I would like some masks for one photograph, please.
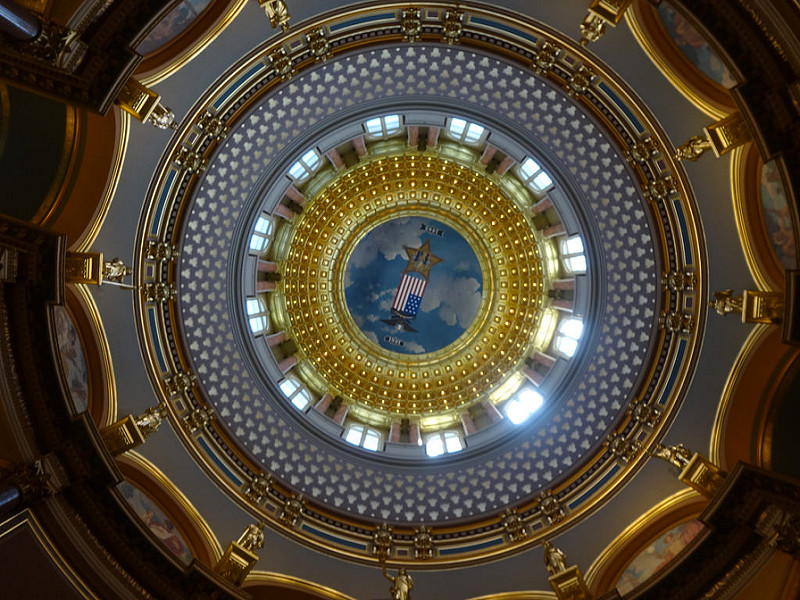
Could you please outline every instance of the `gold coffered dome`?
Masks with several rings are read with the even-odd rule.
[[[285,257],[283,293],[274,295],[275,314],[286,315],[310,379],[327,388],[327,392],[381,413],[412,415],[439,413],[480,401],[516,374],[531,345],[540,322],[545,281],[536,232],[532,226],[526,201],[504,189],[497,178],[436,154],[409,153],[397,156],[378,158],[342,173],[307,203],[293,230]],[[403,249],[402,239],[395,236],[393,258],[365,277],[387,277],[385,271],[405,262],[405,268],[388,273],[392,286],[378,294],[364,278],[353,279],[355,257],[363,243],[379,254],[370,238],[385,224],[397,224],[415,232],[423,228],[424,247]],[[448,322],[426,310],[426,297],[437,295],[428,305],[439,307],[443,296],[460,294],[438,263],[462,270],[469,269],[470,258],[475,264],[473,311],[466,310]],[[355,295],[373,294],[384,315],[360,315],[362,305],[345,292],[353,287]],[[374,322],[378,316],[398,333],[379,340],[362,322],[367,317]],[[422,328],[435,328],[424,347],[416,341]],[[451,344],[443,340],[449,324],[460,334]],[[427,265],[411,268],[413,249]],[[436,257],[437,247],[449,250],[452,257]],[[444,229],[418,222],[443,223],[449,233],[441,238]],[[463,241],[475,254],[463,250]],[[462,237],[461,247],[451,248]]]

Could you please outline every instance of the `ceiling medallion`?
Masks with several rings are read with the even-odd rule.
[[[544,278],[535,235],[527,212],[487,176],[456,162],[433,155],[406,154],[361,164],[337,178],[305,206],[297,222],[283,266],[283,294],[274,294],[291,321],[290,336],[296,341],[305,362],[313,367],[334,393],[376,410],[405,416],[446,411],[482,399],[514,372],[532,344],[543,302]],[[348,278],[372,265],[372,279],[356,289]],[[376,271],[372,261],[383,262],[388,255],[397,266],[385,273]],[[419,247],[403,246],[402,239],[407,239]],[[374,304],[363,302],[374,294]],[[374,277],[388,279],[382,285]],[[375,310],[365,314],[356,308]],[[428,340],[426,349],[418,340]]]
[[[144,290],[160,286],[177,294],[136,296],[137,326],[154,389],[168,406],[169,418],[182,443],[208,475],[240,505],[281,532],[322,551],[375,565],[378,545],[390,564],[439,569],[490,560],[530,547],[588,516],[632,478],[671,423],[693,372],[706,319],[702,300],[707,297],[706,254],[694,197],[663,130],[622,81],[590,53],[554,30],[504,9],[461,4],[462,29],[456,43],[448,46],[443,13],[453,6],[434,2],[420,9],[421,34],[413,43],[401,42],[404,4],[374,3],[356,10],[329,13],[324,20],[301,24],[261,45],[222,76],[184,119],[159,164],[139,226],[135,271]],[[533,145],[570,189],[585,218],[589,245],[599,262],[592,279],[591,350],[543,422],[519,429],[491,450],[411,466],[340,450],[288,416],[273,382],[254,375],[266,370],[252,363],[257,341],[245,337],[239,288],[255,206],[268,186],[286,188],[285,168],[301,144],[322,144],[320,135],[345,118],[353,121],[379,112],[389,96],[393,107],[416,102],[441,107],[459,106],[473,117],[506,124],[507,138]],[[415,356],[373,343],[357,323],[341,281],[361,241],[395,219],[418,218],[452,228],[472,247],[481,270],[481,303],[500,313],[499,267],[486,264],[491,248],[465,214],[416,203],[366,219],[345,237],[319,244],[342,257],[327,272],[329,309],[339,308],[329,335],[343,335],[380,361],[444,356],[443,365],[481,339],[482,311],[454,341]],[[287,82],[265,56],[282,47],[296,72]],[[204,172],[188,172],[176,158],[184,147],[209,161]],[[296,301],[309,307],[309,279],[298,271],[281,282],[296,284]],[[308,35],[323,29],[331,51],[325,62],[316,60]],[[152,243],[167,243],[179,248],[176,262],[164,261],[145,250]],[[199,124],[211,114],[231,130],[225,139],[215,138]],[[428,291],[424,292],[412,323],[413,305],[402,300],[396,309],[414,329]],[[667,284],[672,273],[686,273],[697,284],[677,289]],[[430,235],[430,253],[440,258],[436,236]],[[431,286],[443,262],[428,271]],[[536,296],[530,293],[528,310],[535,315]],[[399,400],[414,403],[407,388]],[[515,224],[513,209],[503,217]],[[647,143],[647,153],[633,151]]]

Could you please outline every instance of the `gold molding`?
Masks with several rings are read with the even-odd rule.
[[[117,146],[115,152],[115,157],[111,172],[108,178],[105,192],[97,210],[92,223],[87,229],[81,242],[73,249],[77,252],[84,252],[90,248],[98,235],[107,216],[119,182],[129,140],[130,124],[130,115],[115,107],[113,111],[119,122]]]
[[[656,13],[657,9],[644,0],[635,0],[625,14],[625,20],[633,36],[657,68],[672,85],[690,102],[700,110],[716,120],[725,117],[736,109],[732,97],[727,105],[713,99],[728,91],[704,75],[684,56],[664,30]],[[669,40],[669,46],[665,45],[665,40]],[[653,31],[658,26],[660,31]]]
[[[354,598],[329,587],[313,582],[289,575],[278,573],[254,570],[250,572],[242,586],[244,590],[261,586],[282,587],[315,595],[328,600],[355,600]]]
[[[760,291],[779,291],[785,289],[784,269],[776,255],[765,224],[761,196],[761,174],[763,164],[755,144],[750,143],[731,152],[730,180],[732,193],[732,200],[737,230],[748,268]]]
[[[755,326],[741,347],[724,385],[720,398],[711,432],[709,446],[709,461],[724,468],[722,461],[724,455],[723,447],[728,410],[732,402],[733,395],[740,376],[753,352],[773,329],[769,326],[764,324]]]
[[[521,591],[519,592],[504,592],[495,594],[491,594],[478,597],[471,598],[468,600],[557,600],[557,596],[556,593],[547,591]]]
[[[196,527],[196,531],[204,538],[213,555],[212,558],[216,561],[220,560],[224,551],[218,539],[207,522],[188,498],[159,468],[142,455],[134,450],[130,450],[123,455],[116,457],[117,461],[123,465],[127,463],[129,467],[137,470],[153,480],[172,496],[192,524]],[[152,500],[157,501],[161,493],[144,485],[143,491],[150,493]],[[132,481],[139,486],[141,481]],[[175,518],[167,512],[168,516]]]
[[[689,520],[692,515],[699,515],[708,500],[691,488],[681,490],[658,503],[636,519],[621,532],[599,555],[586,571],[585,579],[593,595],[599,595],[613,589],[623,572],[636,556],[632,550],[641,551],[649,543],[663,533],[681,522]]]
[[[35,215],[31,218],[31,222],[44,227],[51,225],[51,221],[58,216],[69,196],[68,191],[70,180],[78,167],[79,161],[79,149],[85,132],[80,132],[85,117],[81,117],[81,112],[73,106],[64,105],[65,113],[65,127],[63,147],[51,185],[45,197]]]

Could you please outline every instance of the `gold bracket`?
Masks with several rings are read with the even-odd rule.
[[[711,497],[721,486],[725,479],[724,473],[716,466],[707,459],[700,455],[695,453],[687,465],[680,474],[679,479],[705,497]]]
[[[590,600],[591,596],[587,586],[577,566],[571,566],[565,570],[550,577],[549,580],[559,600]]]
[[[707,137],[712,149],[717,157],[727,154],[735,148],[744,144],[752,139],[750,131],[746,123],[740,114],[737,112],[704,128],[704,132]]]
[[[103,280],[103,253],[89,253],[67,252],[65,263],[65,274],[67,283],[77,284],[79,283],[83,284],[100,285]]]

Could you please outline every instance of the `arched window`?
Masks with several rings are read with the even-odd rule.
[[[400,132],[402,128],[400,115],[397,114],[387,115],[388,116],[376,117],[368,120],[364,123],[364,127],[369,137],[373,139],[379,139],[389,137]]]
[[[583,332],[583,323],[581,319],[571,317],[562,320],[558,327],[556,335],[553,342],[555,349],[565,357],[570,358],[574,355],[577,350],[579,340]]]
[[[380,449],[382,438],[381,434],[377,431],[361,424],[350,424],[347,428],[344,435],[345,441],[353,445],[358,446],[371,451],[376,451]]]
[[[251,331],[256,335],[264,333],[268,329],[269,323],[268,312],[265,301],[262,297],[259,296],[246,299],[246,308],[248,315]]]
[[[458,452],[464,448],[464,444],[460,435],[454,431],[440,431],[427,436],[425,440],[425,444],[426,454],[431,457]]]
[[[455,140],[466,144],[475,145],[482,141],[486,134],[486,129],[482,126],[476,123],[467,121],[466,119],[455,117],[449,117],[447,125],[446,132],[449,137]]]
[[[308,407],[311,401],[311,396],[307,389],[294,377],[288,377],[279,384],[280,389],[289,401],[299,410],[303,411]]]
[[[565,272],[569,274],[576,274],[585,273],[587,266],[583,243],[580,236],[576,235],[562,240],[559,245],[560,249],[560,256]]]

